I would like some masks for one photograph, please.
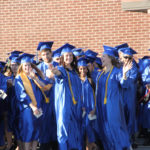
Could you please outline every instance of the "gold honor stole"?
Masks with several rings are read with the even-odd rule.
[[[32,86],[30,81],[25,73],[21,72],[20,75],[22,81],[26,92],[29,96],[31,100],[33,105],[36,106],[37,106],[37,102],[34,94]]]
[[[108,81],[111,73],[114,67],[113,65],[106,80],[105,89],[105,91],[104,104],[108,103],[107,102],[107,91]],[[105,71],[103,71],[98,78],[97,83],[97,88],[98,90],[98,85],[100,77],[101,77],[104,72]]]
[[[70,91],[72,96],[72,100],[74,105],[77,104],[77,101],[75,100],[72,88],[70,77],[68,71],[66,70],[68,78],[69,86]]]
[[[34,94],[32,86],[30,81],[25,73],[21,72],[20,75],[22,81],[26,92],[29,96],[34,106],[37,106],[37,102]],[[41,87],[37,81],[35,80],[33,80],[35,83],[40,89],[45,99],[45,102],[48,103],[49,103],[49,98],[47,98],[44,92],[44,91],[49,89],[53,86],[50,84],[46,85],[45,87]],[[36,78],[38,78],[37,76]]]

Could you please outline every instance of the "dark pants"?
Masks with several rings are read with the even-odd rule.
[[[56,141],[52,141],[54,142],[44,143],[40,144],[40,146],[39,150],[58,150],[58,142]]]

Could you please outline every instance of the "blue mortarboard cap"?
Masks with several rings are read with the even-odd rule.
[[[81,66],[87,66],[87,59],[84,57],[80,57],[82,58],[79,58],[77,63],[78,67]]]
[[[85,50],[85,54],[84,52],[85,56],[87,56],[93,58],[97,59],[96,58],[96,56],[99,54],[89,49],[86,51]]]
[[[84,55],[84,52],[82,48],[74,48],[72,51],[75,56],[80,56]]]
[[[133,54],[137,54],[137,52],[130,47],[125,47],[127,48],[121,48],[120,51],[122,51],[124,55],[128,55],[132,56]]]
[[[103,54],[106,54],[113,57],[117,57],[116,56],[115,54],[116,54],[115,50],[117,49],[114,48],[109,46],[103,45],[104,50]]]
[[[116,50],[119,52],[121,48],[125,48],[130,46],[126,43],[123,43],[123,44],[115,46]]]
[[[9,58],[11,61],[11,63],[20,63],[19,59],[18,61],[19,54],[11,54],[13,55],[9,56]]]
[[[20,51],[17,51],[15,50],[11,52],[11,55],[16,54],[18,55],[24,52]]]
[[[65,44],[64,45],[60,47],[61,51],[61,55],[62,55],[67,52],[72,52],[72,48],[73,49],[76,47],[68,43],[67,43]]]
[[[118,49],[114,48],[114,54],[117,59],[119,58]]]
[[[142,57],[142,61],[144,59],[150,59],[150,56],[146,56]]]
[[[52,46],[54,42],[52,41],[48,41],[50,42],[39,42],[37,49],[37,50],[41,51],[45,49],[51,49]]]
[[[57,49],[56,50],[52,52],[52,56],[53,58],[58,57],[62,56],[61,55],[61,49],[59,48]]]
[[[5,67],[6,63],[7,62],[0,61],[0,68],[4,69],[3,68]]]
[[[9,59],[12,60],[14,56],[15,57],[18,57],[20,55],[14,54],[13,54],[9,56]]]
[[[85,55],[85,57],[87,61],[87,63],[93,63],[96,59],[96,57],[89,57]]]
[[[26,53],[24,53],[18,57],[18,61],[19,59],[21,63],[29,63],[27,62],[32,63],[33,59],[35,55]]]
[[[13,54],[18,55],[24,52],[15,50],[7,54],[15,55]]]
[[[101,58],[97,57],[96,58],[95,62],[100,65],[102,65]]]

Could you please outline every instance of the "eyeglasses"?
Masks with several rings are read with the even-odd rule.
[[[125,59],[130,59],[128,60],[132,59],[132,57],[124,56]]]
[[[56,58],[55,60],[59,61],[60,59],[61,58]]]

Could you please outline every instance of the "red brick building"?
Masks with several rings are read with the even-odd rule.
[[[132,8],[128,10],[135,10],[133,11],[125,11],[129,9],[127,9],[126,4],[132,1],[142,1],[140,0],[83,0],[0,0],[0,47],[1,45],[0,54],[0,60],[5,60],[7,52],[14,50],[21,50],[26,52],[35,53],[39,41],[54,41],[53,50],[60,46],[66,42],[68,42],[78,47],[86,47],[101,53],[103,50],[102,45],[104,44],[112,46],[126,42],[134,49],[138,51],[138,55],[135,57],[141,57],[144,55],[150,55],[148,51],[150,47],[150,15],[147,10],[149,8],[144,8],[144,10],[134,9]]]

